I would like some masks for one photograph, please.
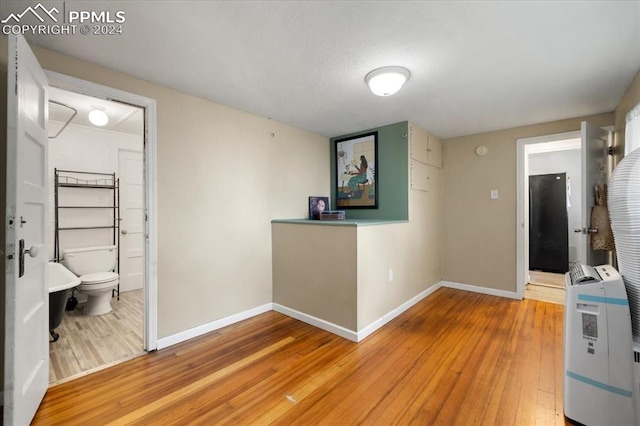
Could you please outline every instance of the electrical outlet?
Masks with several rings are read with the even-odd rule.
[[[497,189],[492,189],[490,193],[490,198],[494,200],[499,198],[499,193]]]
[[[389,269],[388,274],[388,278],[389,282],[392,282],[394,277],[393,276],[393,269]]]

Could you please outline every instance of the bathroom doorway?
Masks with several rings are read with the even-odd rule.
[[[80,286],[69,293],[62,320],[55,332],[60,338],[50,343],[50,385],[59,384],[133,358],[156,348],[155,323],[155,271],[150,270],[150,256],[155,257],[155,250],[148,250],[156,227],[150,226],[149,218],[156,215],[149,207],[154,205],[155,195],[152,191],[155,152],[148,140],[150,127],[148,105],[136,105],[123,92],[49,72],[49,155],[48,168],[50,193],[49,232],[55,233],[54,246],[49,248],[51,260],[63,257],[65,251],[90,247],[114,247],[118,257],[113,271],[118,274],[119,284],[110,294],[111,311],[100,315],[87,315],[87,296]],[[107,118],[105,124],[91,122],[88,115],[93,111],[101,111]],[[99,188],[105,175],[112,175],[113,189]],[[71,185],[56,185],[56,173],[62,179]],[[98,96],[89,95],[93,90]],[[118,97],[126,102],[117,102]]]

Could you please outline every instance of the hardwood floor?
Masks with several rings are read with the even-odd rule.
[[[562,386],[563,306],[529,300],[520,301],[442,288],[358,344],[349,341],[275,312],[268,312],[209,334],[60,385],[50,388],[34,420],[34,424],[94,425],[99,424],[215,424],[348,425],[352,424],[533,425],[565,425],[562,409]]]
[[[135,290],[122,293],[119,301],[114,298],[112,302],[113,311],[107,314],[98,316],[83,316],[80,306],[73,311],[65,311],[61,325],[56,330],[60,335],[59,341],[50,344],[49,348],[50,356],[50,369],[49,380],[51,385],[59,383],[97,369],[113,365],[123,360],[143,353],[143,305],[142,290]]]

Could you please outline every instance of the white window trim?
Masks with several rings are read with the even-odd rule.
[[[627,113],[626,117],[625,134],[625,156],[629,155],[633,150],[640,148],[640,103],[639,103]]]

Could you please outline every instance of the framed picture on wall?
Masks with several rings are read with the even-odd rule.
[[[309,219],[319,219],[318,215],[326,211],[330,211],[329,197],[317,196],[309,196]]]
[[[378,179],[377,168],[378,160],[377,153],[378,131],[336,140],[335,154],[336,186],[336,208],[341,209],[373,209],[378,208]]]

